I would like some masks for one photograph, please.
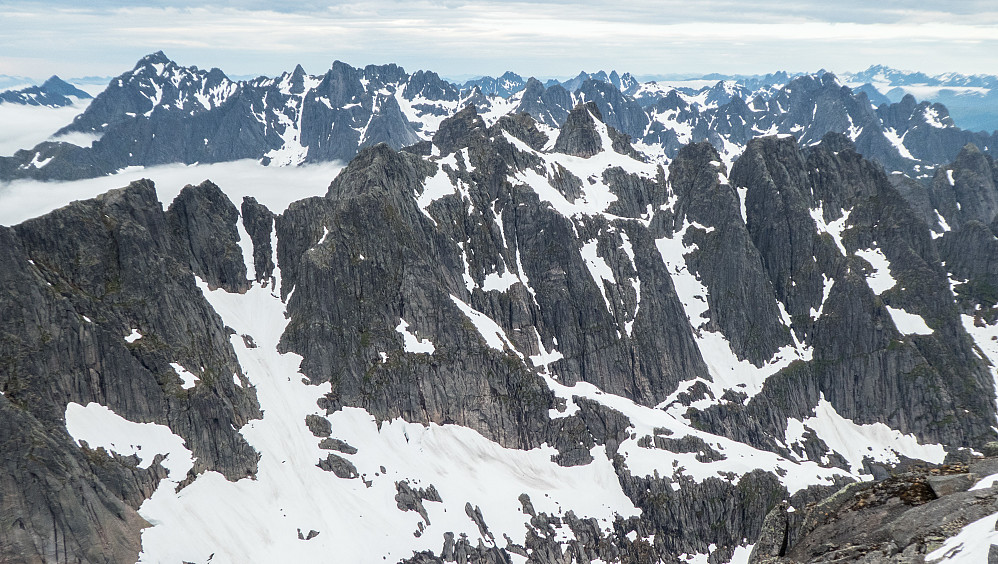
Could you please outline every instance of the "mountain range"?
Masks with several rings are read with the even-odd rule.
[[[754,93],[728,80],[692,94],[655,83],[638,84],[630,75],[582,74],[567,83],[544,85],[532,78],[525,81],[511,73],[460,89],[427,70],[410,74],[396,65],[368,66],[361,70],[336,61],[323,76],[309,76],[301,67],[277,77],[232,82],[221,70],[179,66],[159,51],[140,60],[134,69],[114,79],[75,120],[55,135],[85,134],[98,139],[88,147],[49,141],[0,160],[0,178],[63,180],[101,176],[129,167],[173,163],[196,164],[251,159],[283,166],[326,161],[349,161],[361,148],[384,142],[396,150],[430,140],[441,121],[473,103],[489,125],[508,114],[527,113],[545,128],[560,128],[571,109],[581,102],[595,102],[607,124],[630,137],[637,149],[655,162],[669,163],[688,142],[707,140],[719,150],[723,161],[730,164],[752,138],[763,135],[793,135],[802,146],[814,144],[830,131],[847,135],[862,154],[887,168],[920,179],[931,179],[937,167],[952,160],[967,142],[989,154],[996,143],[995,135],[957,129],[944,106],[917,101],[911,96],[874,108],[865,93],[852,91],[831,74],[800,76],[781,86],[772,85]]]
[[[151,177],[0,230],[0,559],[12,562],[530,562],[894,562],[988,558],[998,509],[998,449],[998,166],[989,154],[995,137],[957,129],[940,106],[906,99],[876,108],[830,74],[797,77],[746,102],[740,85],[725,81],[696,95],[649,84],[621,87],[587,74],[575,89],[530,79],[508,97],[485,92],[513,81],[456,87],[430,72],[336,63],[321,77],[298,68],[279,77],[232,82],[221,71],[182,67],[157,52],[114,80],[65,131],[101,136],[89,147],[47,142],[0,162],[3,176],[58,180],[95,177],[129,166],[259,159],[277,167],[338,159],[346,163],[324,194],[271,210],[221,177],[184,187],[172,201],[162,200]]]

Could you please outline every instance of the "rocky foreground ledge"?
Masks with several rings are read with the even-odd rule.
[[[987,539],[995,529],[998,509],[998,457],[985,457],[954,464],[900,468],[893,475],[877,481],[851,483],[826,499],[803,508],[794,508],[785,502],[777,506],[767,515],[760,538],[749,559],[750,564],[783,564],[848,562],[870,564],[935,562],[956,557],[961,561],[976,562],[998,563],[998,544],[983,550],[994,539]],[[971,554],[976,546],[978,555]]]

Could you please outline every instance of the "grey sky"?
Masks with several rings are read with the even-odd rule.
[[[232,75],[275,74],[301,63],[310,73],[322,73],[335,58],[356,65],[396,62],[410,70],[427,68],[448,76],[498,74],[507,69],[541,77],[575,75],[579,70],[616,69],[640,75],[678,73],[761,73],[774,71],[859,70],[876,63],[931,73],[956,72],[998,74],[998,2],[983,0],[952,2],[851,1],[786,3],[773,0],[640,0],[624,3],[547,0],[536,2],[377,0],[354,2],[302,2],[222,1],[205,8],[198,2],[95,0],[82,7],[75,1],[28,2],[0,0],[0,75],[48,76],[116,75],[128,69],[144,54],[161,49],[182,64],[220,68]]]

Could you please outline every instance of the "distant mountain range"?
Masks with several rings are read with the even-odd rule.
[[[975,133],[957,128],[945,107],[906,96],[897,102],[874,107],[864,90],[853,91],[830,73],[797,76],[785,84],[775,83],[789,75],[773,74],[753,84],[755,91],[735,81],[719,81],[710,88],[692,89],[651,82],[642,84],[626,73],[584,73],[564,83],[543,83],[511,73],[472,81],[459,88],[427,70],[410,74],[397,65],[370,65],[360,70],[337,60],[324,75],[310,76],[300,66],[277,77],[234,82],[218,69],[205,70],[179,65],[160,52],[145,57],[131,70],[114,79],[74,121],[56,134],[85,134],[97,140],[87,147],[49,141],[0,160],[0,178],[76,179],[110,174],[125,167],[256,159],[267,164],[286,165],[351,159],[361,148],[384,142],[396,150],[430,141],[441,121],[473,103],[489,126],[506,114],[527,113],[543,128],[561,128],[571,109],[581,102],[594,102],[607,124],[628,136],[647,159],[668,164],[688,142],[707,140],[715,146],[725,162],[733,162],[752,138],[768,135],[793,135],[803,147],[817,142],[829,131],[846,135],[863,155],[882,164],[886,169],[929,180],[938,166],[953,160],[963,146],[971,142],[987,154],[998,144],[994,134]]]
[[[865,92],[873,103],[878,106],[883,103],[898,102],[907,94],[913,95],[916,99],[946,105],[957,126],[970,130],[992,132],[998,129],[998,76],[981,74],[971,75],[952,73],[929,75],[919,72],[899,70],[883,65],[872,65],[865,70],[858,72],[843,72],[838,75],[844,84],[856,90]],[[791,80],[804,74],[780,72],[764,75],[733,75],[716,73],[691,77],[674,76],[654,77],[641,77],[647,81],[659,80],[678,85],[705,81],[733,81],[750,90],[756,90],[770,86],[787,84]],[[826,71],[817,71],[818,76]]]

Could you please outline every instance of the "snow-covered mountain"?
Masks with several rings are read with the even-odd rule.
[[[483,77],[467,81],[461,86],[461,90],[471,90],[477,86],[479,91],[485,95],[490,96],[498,96],[507,98],[523,89],[527,82],[519,75],[511,71],[508,71],[499,77]]]
[[[959,126],[969,130],[993,132],[998,129],[998,75],[967,75],[956,73],[947,73],[931,76],[919,72],[903,71],[880,65],[875,65],[862,72],[844,74],[843,79],[851,86],[870,85],[890,100],[897,102],[906,95],[912,95],[919,99],[942,104],[946,106]]]
[[[853,73],[847,73],[842,76],[852,82],[861,82],[889,86],[915,86],[919,85],[945,87],[971,87],[993,89],[998,87],[998,76],[981,74],[975,75],[968,75],[957,73],[947,73],[931,76],[918,72],[899,70],[883,65],[872,65],[864,71]]]
[[[488,126],[508,114],[529,113],[543,128],[559,128],[577,103],[594,101],[608,125],[630,136],[638,150],[652,161],[667,164],[691,141],[709,140],[729,166],[755,136],[792,134],[803,147],[815,143],[830,131],[847,135],[862,154],[887,168],[928,180],[937,167],[954,159],[964,144],[973,143],[987,154],[995,147],[995,134],[974,133],[957,128],[945,107],[906,96],[894,104],[875,106],[866,94],[848,89],[832,74],[798,76],[785,84],[765,84],[754,90],[731,80],[694,90],[655,83],[638,84],[629,74],[583,73],[569,82],[548,84],[507,73],[498,79],[483,79],[462,89],[425,70],[410,74],[396,65],[368,66],[360,70],[336,61],[324,75],[310,76],[301,67],[277,77],[233,82],[221,70],[179,66],[160,52],[143,58],[132,70],[114,79],[83,113],[59,132],[87,140],[79,145],[47,142],[0,160],[0,178],[75,179],[111,174],[128,167],[176,163],[209,163],[251,159],[280,166],[329,161],[348,162],[361,148],[383,142],[396,149],[428,142],[444,119],[473,104]]]
[[[104,134],[89,154],[134,135],[138,155],[212,155],[225,139],[268,150],[272,162],[316,159],[343,130],[357,153],[322,195],[271,210],[225,179],[188,186],[162,203],[153,181],[141,181],[0,230],[0,481],[3,485],[0,551],[29,561],[254,562],[741,562],[781,556],[823,518],[818,503],[850,481],[883,478],[897,464],[965,461],[996,439],[997,310],[992,283],[998,258],[998,166],[976,146],[966,145],[925,183],[887,172],[857,151],[869,128],[904,128],[905,142],[955,129],[935,106],[898,104],[880,113],[829,76],[795,79],[766,99],[692,102],[674,90],[646,109],[609,83],[587,79],[575,92],[530,80],[513,98],[489,97],[473,86],[476,105],[431,73],[407,74],[397,67],[333,68],[321,78],[302,72],[241,83],[153,56],[116,81],[71,127]],[[924,538],[962,538],[965,523],[922,519],[897,527],[893,550],[922,558],[931,550]],[[653,131],[676,146],[667,157],[649,158],[647,133],[632,144],[626,131]],[[682,141],[664,124],[698,124]],[[973,495],[979,510],[996,501],[992,491]]]

